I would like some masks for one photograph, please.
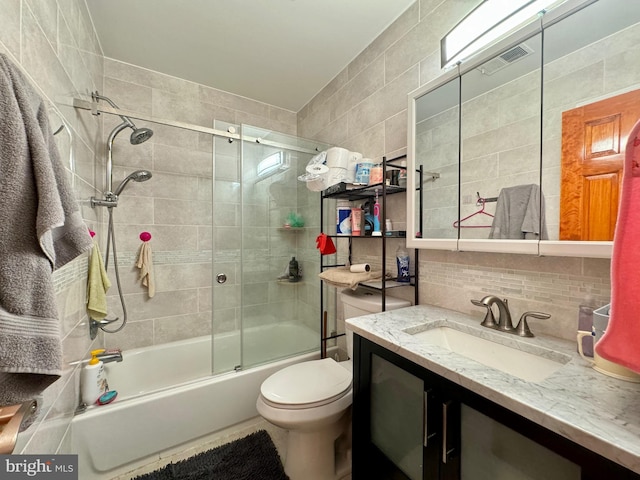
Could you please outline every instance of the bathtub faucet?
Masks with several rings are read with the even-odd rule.
[[[109,349],[97,355],[97,358],[103,362],[103,363],[120,362],[123,360],[122,351],[119,349]]]

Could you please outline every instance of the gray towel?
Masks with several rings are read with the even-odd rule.
[[[21,72],[4,55],[0,54],[0,405],[16,404],[33,398],[60,376],[63,369],[61,335],[52,276],[53,271],[75,258],[92,246],[92,240],[82,219],[52,135],[45,103]]]
[[[541,194],[539,186],[535,184],[528,184],[505,188],[500,191],[497,202],[495,215],[489,235],[493,239],[548,239],[544,210],[544,200]]]

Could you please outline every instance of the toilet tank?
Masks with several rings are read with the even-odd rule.
[[[360,288],[356,290],[346,289],[341,291],[340,296],[343,306],[344,320],[373,313],[378,313],[382,311],[382,294],[379,292],[372,292],[368,290]],[[401,308],[411,306],[411,302],[387,295],[385,296],[385,304],[386,310],[392,310]],[[346,334],[347,350],[348,358],[353,359],[353,331],[346,329]]]
[[[344,318],[347,319],[374,313],[382,312],[382,294],[379,292],[373,292],[363,289],[358,289],[354,291],[349,289],[341,290],[341,300],[343,304],[344,314]],[[385,301],[386,310],[392,310],[409,306],[412,304],[408,301],[387,295]]]

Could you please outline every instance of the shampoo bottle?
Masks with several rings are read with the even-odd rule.
[[[410,281],[409,260],[410,262],[408,251],[401,244],[396,250],[397,272],[397,281],[404,283],[409,283]]]
[[[100,396],[108,391],[108,387],[103,362],[96,356],[106,351],[103,349],[90,351],[92,357],[82,371],[81,378],[81,392],[82,402],[88,405],[94,405]]]

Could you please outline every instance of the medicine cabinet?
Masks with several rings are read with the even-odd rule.
[[[640,43],[640,11],[625,0],[569,0],[474,58],[464,62],[409,95],[408,154],[409,163],[408,194],[408,246],[420,248],[567,256],[610,257],[622,177],[622,166],[627,135],[640,116],[640,66],[633,58],[634,45]],[[510,202],[523,204],[516,229],[503,207]],[[425,171],[421,187],[413,174],[419,166]],[[415,208],[422,193],[422,214]],[[421,219],[424,231],[417,231]],[[501,193],[506,202],[497,201]]]

